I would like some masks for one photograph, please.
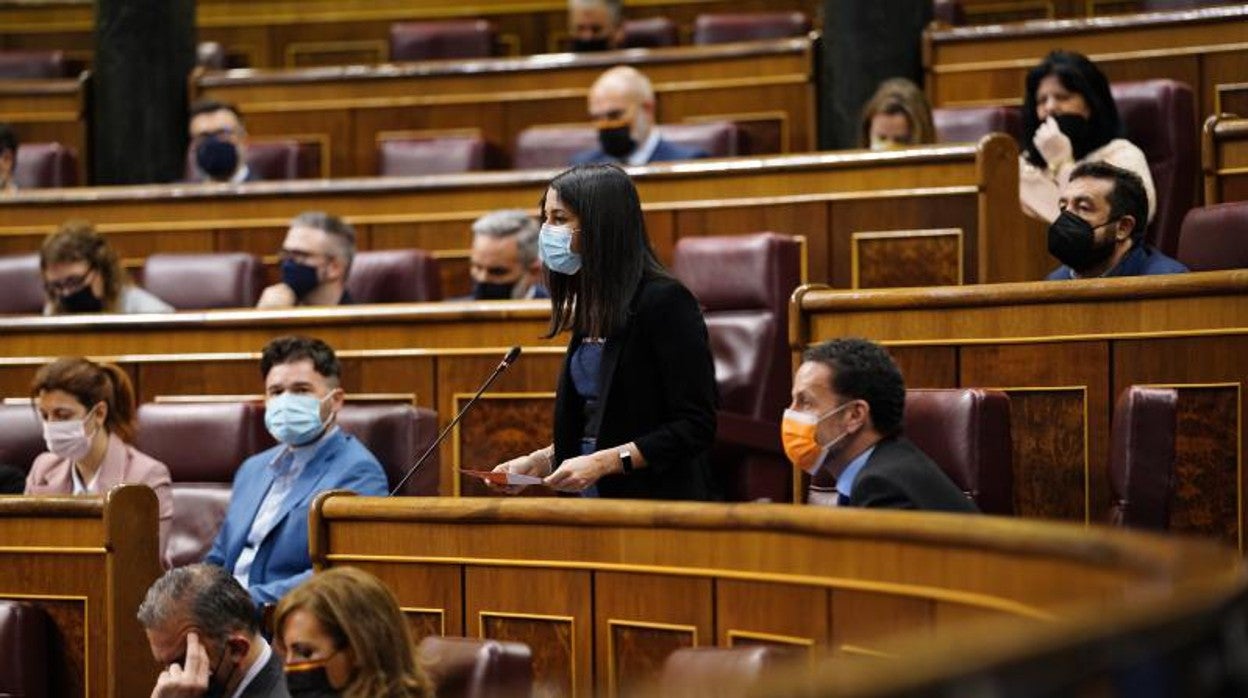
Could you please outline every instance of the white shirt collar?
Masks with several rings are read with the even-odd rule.
[[[648,137],[631,153],[627,159],[627,164],[631,166],[638,166],[648,164],[656,149],[660,140],[659,130],[656,126],[652,126]]]
[[[248,165],[244,163],[243,166],[237,169],[229,181],[233,184],[240,184],[245,182],[250,175],[250,170]]]
[[[84,485],[80,475],[72,460],[69,465],[71,471],[72,487],[72,494],[75,495],[96,493],[96,485],[99,475],[99,469],[97,469],[90,482]]]
[[[247,671],[242,680],[231,695],[230,698],[238,698],[265,667],[269,661],[272,654],[271,648],[267,642],[257,636],[256,637],[262,644],[262,650],[260,655]]]

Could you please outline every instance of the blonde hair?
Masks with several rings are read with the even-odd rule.
[[[355,662],[353,677],[342,693],[348,698],[401,698],[433,696],[427,680],[417,665],[414,645],[407,625],[392,594],[375,576],[353,567],[339,567],[315,574],[280,600],[274,616],[275,643],[280,652],[285,653],[283,634],[285,619],[296,610],[305,610],[316,619],[338,648],[350,648]]]
[[[929,104],[923,91],[913,82],[904,78],[891,78],[881,83],[872,97],[863,108],[859,138],[860,147],[869,147],[871,123],[874,116],[881,113],[888,114],[904,113],[910,125],[909,144],[929,144],[935,142],[935,130]]]

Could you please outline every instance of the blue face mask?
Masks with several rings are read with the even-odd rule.
[[[571,251],[572,231],[569,227],[543,224],[539,233],[539,243],[540,253],[543,263],[552,271],[568,275],[576,274],[581,268],[582,264],[581,254]]]
[[[318,286],[319,282],[319,275],[317,267],[299,263],[291,259],[281,261],[281,268],[282,282],[292,289],[297,298],[302,298]]]
[[[323,431],[324,425],[320,415],[320,406],[329,395],[320,400],[313,395],[285,392],[267,400],[265,414],[265,425],[269,432],[278,442],[292,446],[298,446],[311,442]]]

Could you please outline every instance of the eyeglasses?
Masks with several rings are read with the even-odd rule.
[[[306,264],[311,260],[318,257],[325,258],[329,256],[323,253],[313,252],[302,250],[286,249],[282,249],[279,255],[281,261],[293,261],[299,264]]]
[[[239,131],[233,128],[221,128],[210,131],[204,131],[193,135],[193,140],[199,141],[210,138],[221,139],[228,139],[234,137]]]
[[[69,277],[56,281],[45,281],[44,286],[46,291],[50,294],[60,297],[68,295],[84,287],[90,280],[96,270],[92,269],[83,274]]]

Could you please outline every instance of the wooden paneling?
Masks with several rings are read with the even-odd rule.
[[[598,695],[629,695],[644,683],[656,679],[668,654],[679,648],[713,644],[714,630],[711,579],[681,578],[664,575],[597,573],[595,577],[595,637],[597,645],[607,651],[598,653]]]
[[[669,260],[677,239],[688,236],[739,234],[765,230],[806,237],[810,280],[849,286],[851,279],[851,235],[863,230],[879,232],[938,228],[962,230],[961,265],[967,282],[1041,278],[1052,264],[1042,244],[1020,233],[1025,223],[1017,203],[1017,148],[1012,139],[996,135],[980,144],[920,147],[889,153],[853,152],[708,161],[630,169],[644,205],[648,229],[662,260]],[[137,262],[152,251],[244,251],[273,255],[291,218],[303,210],[329,210],[356,225],[360,249],[419,247],[461,261],[469,244],[471,222],[484,213],[501,208],[534,209],[551,172],[524,172],[387,180],[263,183],[233,187],[176,186],[118,187],[52,192],[26,192],[0,201],[0,253],[31,251],[66,218],[91,219],[121,255]],[[948,270],[954,265],[943,247],[944,257],[916,259],[906,250],[873,258],[885,269],[859,268],[867,278],[889,277],[916,262]]]
[[[1011,399],[1011,424],[1016,511],[1021,515],[1104,522],[1110,501],[1107,474],[1110,421],[1114,399],[1129,385],[1173,386],[1179,390],[1175,492],[1170,506],[1174,530],[1201,534],[1243,547],[1243,439],[1242,396],[1248,375],[1248,272],[1230,271],[1175,276],[993,285],[945,289],[844,292],[799,289],[792,337],[794,350],[834,337],[861,336],[881,342],[895,353],[904,371],[917,373],[917,384],[1005,389]]]
[[[196,74],[191,81],[192,96],[234,102],[246,116],[248,132],[254,137],[275,137],[293,133],[317,135],[329,142],[329,176],[336,177],[377,175],[377,141],[383,134],[396,131],[474,128],[510,162],[516,137],[525,127],[586,121],[586,98],[592,82],[603,70],[620,63],[632,64],[651,78],[657,98],[657,120],[662,123],[716,119],[743,120],[757,133],[784,131],[787,138],[776,152],[807,152],[816,148],[814,45],[809,37],[715,46],[633,50],[626,53],[579,54],[556,61],[543,57],[442,61],[366,67],[266,70]]]
[[[1219,84],[1216,89],[1216,100],[1214,114],[1231,114],[1248,118],[1248,82],[1237,83]]]
[[[1205,203],[1212,204],[1227,202],[1248,201],[1248,118],[1214,116],[1207,120],[1202,131],[1202,161]]]
[[[453,452],[451,459],[453,477],[459,480],[454,493],[463,496],[496,496],[479,479],[458,473],[461,469],[478,470],[489,470],[499,463],[550,445],[552,441],[553,425],[554,381],[544,375],[541,380],[549,386],[550,392],[485,395],[458,425],[452,438]],[[554,494],[543,487],[528,487],[522,493],[529,496]],[[454,405],[456,413],[466,405],[471,395],[457,394]]]
[[[1217,84],[1239,82],[1248,71],[1248,46],[1243,41],[1248,32],[1248,7],[1237,5],[1122,17],[1009,24],[995,26],[929,30],[923,35],[927,93],[934,106],[1020,104],[1025,72],[1056,47],[1083,53],[1099,65],[1111,81],[1167,78],[1188,82],[1196,92],[1198,116],[1213,113]]]
[[[915,635],[930,632],[934,626],[933,600],[925,598],[906,598],[895,595],[849,590],[836,590],[831,593],[830,621],[833,647],[840,652],[863,655],[877,652],[880,641],[901,634]]]
[[[90,151],[87,146],[89,142],[86,103],[90,74],[85,72],[79,79],[47,80],[0,80],[0,123],[6,123],[14,129],[20,143],[56,142],[77,152],[78,163],[78,182],[85,185],[88,181]]]
[[[719,580],[716,584],[715,594],[717,633],[717,644],[721,646],[741,646],[761,644],[801,649],[827,643],[830,636],[829,613],[829,592],[824,588],[725,580]]]

